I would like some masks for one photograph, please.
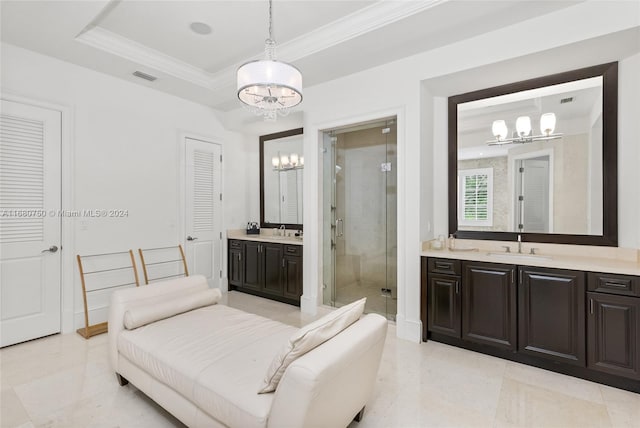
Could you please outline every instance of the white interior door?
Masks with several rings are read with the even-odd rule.
[[[519,216],[519,221],[517,225],[517,230],[521,232],[531,232],[546,233],[551,232],[549,223],[550,215],[549,199],[550,191],[550,173],[549,156],[530,159],[525,159],[518,161],[520,165],[518,169],[518,183],[519,193],[517,196]]]
[[[189,138],[185,138],[186,180],[185,198],[186,206],[185,224],[186,238],[186,243],[185,247],[188,267],[191,275],[200,274],[206,276],[211,287],[220,287],[221,269],[222,239],[221,231],[222,227],[221,158],[221,149],[220,145]]]
[[[61,112],[5,100],[1,101],[0,127],[0,346],[5,346],[59,332],[61,327],[61,286],[60,277],[61,261],[59,248],[61,240],[61,224],[58,212],[61,208]]]
[[[300,223],[298,216],[298,209],[299,205],[298,196],[298,170],[293,169],[280,172],[280,201],[281,205],[280,216],[280,224],[293,224]]]

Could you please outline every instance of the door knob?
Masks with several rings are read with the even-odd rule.
[[[187,236],[187,241],[194,241],[198,239],[197,237]]]
[[[55,253],[57,252],[59,248],[55,245],[53,245],[47,249],[41,251],[42,253],[47,252]]]

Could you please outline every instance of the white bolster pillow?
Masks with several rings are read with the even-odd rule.
[[[132,307],[125,312],[123,321],[126,329],[129,330],[136,328],[195,309],[215,304],[221,299],[221,291],[216,288],[186,294],[172,296],[170,300]]]

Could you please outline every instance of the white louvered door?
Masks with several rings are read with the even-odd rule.
[[[61,207],[61,112],[3,100],[1,105],[0,124],[0,336],[0,346],[5,346],[59,332],[61,325],[61,288],[60,277],[61,261],[60,257],[61,225],[58,213]]]
[[[206,277],[211,287],[220,287],[222,243],[221,234],[222,205],[221,198],[221,145],[204,142],[186,137],[185,143],[186,153],[186,187],[185,191],[186,211],[186,252],[188,267],[191,275],[200,274]]]

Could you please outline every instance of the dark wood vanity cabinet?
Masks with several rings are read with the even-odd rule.
[[[421,265],[421,317],[423,324],[423,340],[431,339],[480,352],[634,391],[640,393],[640,277],[569,270],[423,257]]]
[[[275,244],[252,241],[245,241],[245,262],[243,266],[243,276],[244,280],[242,286],[245,289],[249,289],[277,296],[282,296],[282,256],[283,252],[281,244]]]
[[[260,291],[262,287],[261,283],[264,276],[261,271],[264,264],[262,256],[261,243],[256,241],[241,241],[244,247],[244,261],[242,265],[242,275],[243,281],[240,287],[243,289],[250,289],[256,291]]]
[[[519,341],[518,352],[568,364],[586,366],[585,337],[585,292],[586,274],[582,272],[534,267],[519,267]]]
[[[263,265],[258,267],[259,274],[263,275],[260,284],[263,292],[277,296],[283,296],[283,280],[282,282],[284,268],[283,249],[281,244],[261,243],[261,255],[260,260]]]
[[[430,297],[429,301],[428,318],[428,326],[429,330],[445,335],[458,338],[461,336],[461,293],[460,289],[461,277],[461,262],[457,260],[437,259],[429,258],[426,264],[426,270],[428,273],[427,292]]]
[[[640,278],[630,276],[590,273],[588,281],[587,305],[588,309],[587,322],[587,359],[589,368],[597,371],[630,378],[640,380],[640,287]]]
[[[516,314],[516,266],[478,262],[463,262],[462,292],[463,298],[462,339],[473,342],[489,345],[508,350],[515,350],[517,345]]]
[[[230,290],[237,290],[269,298],[291,304],[300,305],[300,297],[302,293],[302,247],[298,245],[293,245],[246,240],[229,240],[229,255],[228,274]]]
[[[505,349],[516,349],[516,331],[515,266],[476,262],[461,262],[456,260],[430,259],[427,265],[427,292],[429,299],[427,314],[429,331],[469,341],[493,346]]]
[[[299,300],[302,294],[303,274],[303,270],[302,247],[298,245],[284,245],[284,255],[283,260],[284,266],[283,279],[283,296],[286,298]]]
[[[230,286],[242,286],[243,282],[243,246],[242,241],[235,240],[229,241],[228,252],[228,280]]]
[[[458,276],[452,276],[433,274],[429,275],[428,286],[429,299],[428,322],[429,330],[435,332],[454,337],[461,338],[461,301],[460,286],[461,278]]]

